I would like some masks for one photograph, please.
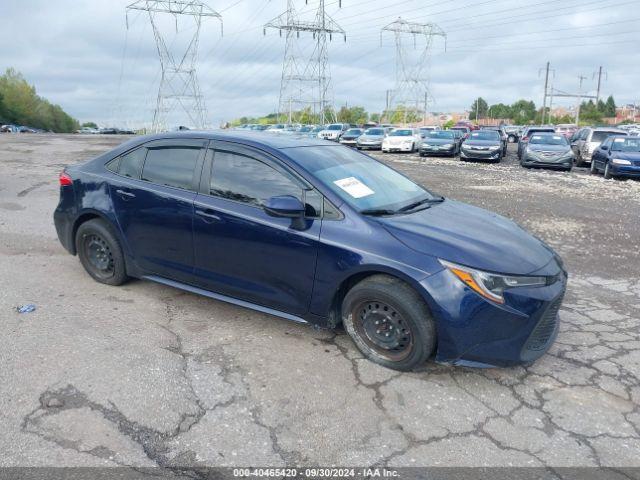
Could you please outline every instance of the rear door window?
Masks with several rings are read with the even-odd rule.
[[[150,148],[146,157],[142,173],[142,180],[154,183],[160,185],[184,189],[193,190],[194,176],[195,168],[202,148],[185,146],[173,147],[169,146],[158,148]]]
[[[140,174],[147,152],[146,148],[142,147],[132,151],[120,157],[119,166],[117,173],[124,176],[137,179],[140,178]]]

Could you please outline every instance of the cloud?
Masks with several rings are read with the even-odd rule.
[[[335,105],[362,105],[372,112],[384,108],[386,90],[395,87],[395,42],[391,33],[380,39],[380,29],[400,15],[413,21],[438,23],[448,34],[446,53],[442,43],[435,42],[427,73],[434,102],[429,108],[440,111],[461,111],[470,106],[476,96],[482,96],[490,103],[511,103],[519,98],[530,98],[541,104],[543,81],[538,71],[549,60],[554,70],[553,83],[560,90],[576,92],[579,74],[586,76],[584,91],[596,89],[592,74],[602,64],[608,73],[603,88],[604,95],[614,94],[619,104],[639,100],[636,87],[640,73],[637,45],[638,13],[634,2],[613,0],[552,2],[459,0],[343,0],[339,9],[337,0],[327,0],[328,12],[347,32],[347,43],[336,37],[328,46]],[[151,28],[143,12],[130,14],[128,31],[125,25],[125,6],[133,0],[101,2],[78,0],[31,0],[27,9],[22,0],[3,0],[3,25],[0,35],[3,51],[0,67],[13,67],[22,72],[40,94],[61,105],[80,120],[93,120],[103,124],[135,126],[150,122],[155,104],[160,77],[160,68]],[[285,0],[213,0],[205,2],[224,15],[224,35],[221,39],[219,25],[211,18],[202,24],[198,76],[212,125],[244,115],[260,115],[277,109],[285,40],[273,29],[264,34],[262,26],[285,10]],[[191,33],[187,25],[180,25],[177,37],[173,23],[162,24],[175,48]],[[317,1],[296,0],[296,8],[307,18],[312,18]],[[315,40],[303,32],[299,44],[304,55],[311,55]],[[412,37],[402,38],[408,56],[420,54],[420,38],[415,50]],[[557,104],[573,104],[573,100],[557,100]]]

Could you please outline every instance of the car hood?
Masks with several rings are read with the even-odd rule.
[[[632,161],[640,161],[640,152],[629,152],[615,151],[611,151],[611,157],[614,158],[627,160]]]
[[[402,143],[406,141],[415,141],[414,137],[410,136],[388,136],[385,140],[392,144],[398,144]]]
[[[384,228],[401,242],[411,249],[446,260],[479,269],[499,273],[527,275],[532,273],[547,274],[543,268],[549,264],[554,257],[553,251],[542,242],[528,233],[511,220],[483,209],[449,199],[442,203],[412,214],[377,218]],[[551,268],[550,275],[557,273],[557,267]]]
[[[453,138],[446,139],[444,138],[423,138],[423,143],[427,145],[440,145],[449,144],[453,144],[457,141]]]
[[[475,146],[479,147],[480,146],[488,147],[493,146],[500,146],[502,141],[498,140],[469,140],[471,139],[464,141],[463,145],[471,146]]]
[[[379,135],[381,136],[375,135],[362,135],[357,139],[364,141],[382,141],[384,137],[385,136]]]
[[[567,145],[562,145],[540,144],[533,144],[529,143],[528,148],[532,151],[558,152],[559,153],[564,152],[568,152],[572,149]]]

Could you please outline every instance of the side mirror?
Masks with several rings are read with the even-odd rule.
[[[263,206],[264,209],[267,214],[273,217],[290,218],[295,218],[302,217],[305,211],[305,207],[299,199],[290,195],[284,195],[280,196],[273,196],[268,199]]]
[[[605,145],[600,147],[602,148],[601,149],[606,151],[607,149],[608,151],[609,147]]]

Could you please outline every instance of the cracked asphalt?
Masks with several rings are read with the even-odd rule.
[[[414,155],[385,155],[380,157],[437,193],[497,211],[511,218],[553,245],[563,256],[571,274],[557,341],[547,354],[530,367],[481,370],[448,367],[429,362],[417,373],[397,373],[364,360],[344,332],[321,331],[145,281],[133,281],[119,288],[93,283],[80,264],[59,245],[51,217],[58,198],[57,173],[66,165],[94,156],[125,140],[122,136],[0,135],[0,355],[0,466],[100,466],[161,467],[171,471],[208,466],[447,466],[640,467],[640,273],[639,244],[640,181],[606,181],[581,169],[568,173],[521,170],[512,152],[502,165],[465,163],[452,159],[421,159]],[[18,315],[16,305],[35,302],[37,311]]]

